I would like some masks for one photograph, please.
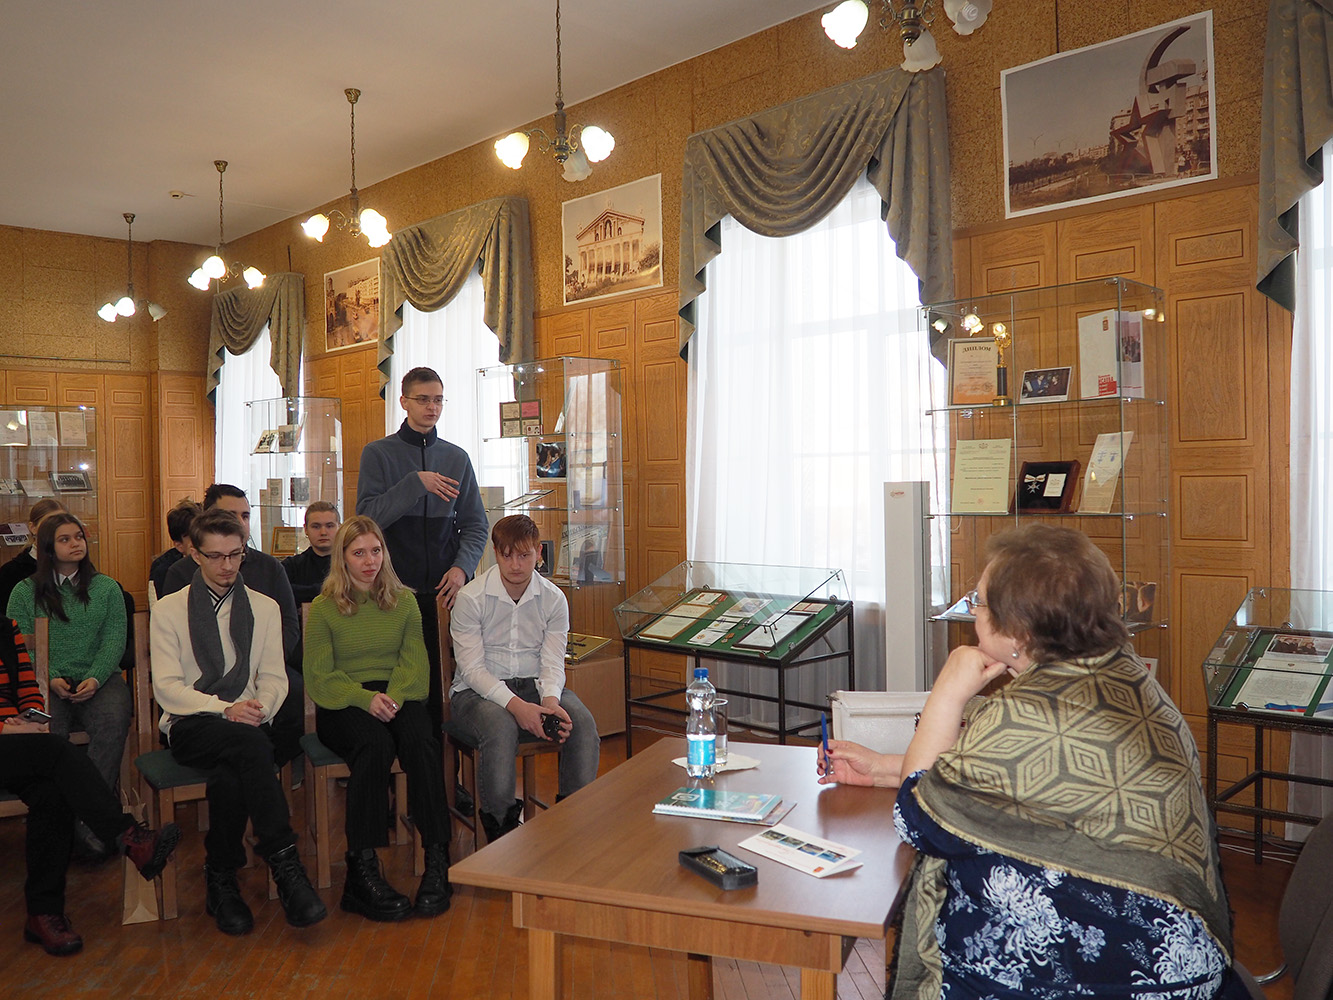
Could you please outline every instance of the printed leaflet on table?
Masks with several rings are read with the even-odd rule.
[[[740,842],[739,847],[819,878],[847,871],[860,866],[862,862],[854,860],[862,851],[799,831],[778,823],[770,829],[754,835]]]

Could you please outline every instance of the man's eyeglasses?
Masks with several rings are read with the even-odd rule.
[[[244,548],[236,551],[227,553],[209,552],[205,552],[199,549],[201,555],[213,565],[225,564],[235,562],[239,562],[243,559],[244,553]]]
[[[419,405],[423,406],[430,405],[442,407],[445,401],[444,396],[437,396],[417,395],[406,398]]]
[[[987,603],[980,599],[979,592],[974,589],[964,595],[963,598],[969,612],[974,614],[977,608],[987,607]]]

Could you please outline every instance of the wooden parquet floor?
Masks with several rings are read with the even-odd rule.
[[[507,894],[467,888],[457,890],[450,911],[434,919],[413,919],[397,924],[377,924],[337,909],[343,871],[340,854],[336,856],[333,887],[320,893],[331,911],[327,921],[302,931],[286,926],[279,903],[267,900],[264,869],[260,865],[241,872],[243,891],[256,916],[256,931],[242,939],[223,936],[203,911],[202,842],[192,805],[177,814],[185,833],[179,852],[181,915],[176,921],[121,926],[121,866],[72,867],[69,878],[68,915],[86,943],[82,954],[56,959],[21,939],[24,819],[0,819],[0,993],[6,998],[249,997],[336,1000],[340,998],[490,1000],[527,998],[527,951],[522,932],[513,927]],[[563,998],[579,1000],[681,1000],[687,995],[684,957],[656,950],[567,939],[563,944]],[[1276,912],[1291,866],[1270,860],[1257,867],[1246,852],[1227,852],[1223,865],[1237,919],[1238,955],[1253,970],[1277,965]],[[800,995],[796,969],[719,959],[714,964],[714,993],[716,1000],[793,1000]],[[838,1000],[880,1000],[884,981],[884,941],[859,941],[838,983]],[[391,883],[411,895],[415,890],[408,846],[381,851]],[[623,760],[623,738],[603,741],[603,771]],[[543,789],[555,783],[553,758],[540,758],[549,765],[540,778]],[[1271,990],[1270,1000],[1290,1000],[1290,980]],[[303,796],[297,794],[296,828],[304,831]],[[454,844],[455,859],[464,849],[460,837]]]

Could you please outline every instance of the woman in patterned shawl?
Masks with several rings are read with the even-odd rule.
[[[821,781],[901,786],[894,816],[899,835],[919,851],[906,903],[892,996],[896,1000],[1098,997],[1186,1000],[1248,995],[1231,973],[1232,937],[1212,822],[1201,786],[1196,746],[1184,719],[1135,654],[1117,607],[1120,589],[1108,558],[1081,532],[1037,523],[992,535],[981,580],[967,599],[976,618],[977,645],[953,649],[935,684],[904,756],[880,755],[847,741],[833,741]],[[966,703],[1004,674],[1011,680],[972,712],[966,729],[962,723]]]

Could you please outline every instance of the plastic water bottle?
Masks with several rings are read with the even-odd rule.
[[[689,711],[686,727],[686,735],[688,743],[687,774],[695,778],[713,778],[716,770],[715,748],[716,728],[714,709],[716,692],[708,677],[707,668],[696,666],[693,680],[686,690],[686,698]]]

